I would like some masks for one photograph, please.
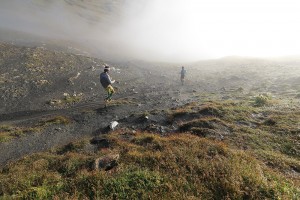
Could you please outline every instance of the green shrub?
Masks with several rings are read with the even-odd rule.
[[[259,107],[268,105],[269,103],[270,105],[270,100],[273,98],[269,95],[265,94],[261,94],[257,96],[254,98],[254,105]]]

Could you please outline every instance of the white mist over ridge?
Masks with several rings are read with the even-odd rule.
[[[230,55],[253,56],[279,56],[300,54],[299,26],[300,18],[300,3],[295,0],[246,0],[242,1],[238,0],[1,0],[0,5],[0,29],[6,30],[20,31],[49,38],[67,40],[88,47],[97,53],[103,53],[112,58],[121,57],[131,59],[139,59],[163,61],[192,61],[202,59],[221,57]]]

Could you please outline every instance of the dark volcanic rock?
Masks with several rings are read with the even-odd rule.
[[[95,137],[91,139],[90,143],[94,145],[96,145],[100,148],[109,148],[111,146],[111,142],[106,138],[102,137]]]
[[[118,163],[117,162],[120,156],[119,154],[111,154],[104,156],[96,159],[94,165],[94,169],[97,170],[104,169],[106,171],[110,170],[118,165]]]

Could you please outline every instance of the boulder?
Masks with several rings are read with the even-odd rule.
[[[117,161],[119,160],[120,155],[118,154],[110,154],[106,155],[96,159],[94,163],[94,169],[97,170],[102,170],[102,169],[106,171],[110,170],[117,166],[118,165]]]
[[[107,138],[101,137],[95,137],[91,139],[90,142],[91,144],[96,145],[100,148],[109,148],[111,144],[109,140]]]

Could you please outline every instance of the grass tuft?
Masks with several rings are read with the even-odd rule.
[[[266,94],[261,94],[259,95],[254,98],[254,103],[253,101],[254,106],[262,107],[263,106],[270,105],[271,103],[271,101],[272,97],[270,95]]]
[[[55,124],[67,125],[71,123],[71,120],[68,118],[64,116],[55,116],[55,117],[42,121],[39,124],[39,126],[47,126]]]
[[[1,125],[0,128],[0,143],[3,142],[8,142],[15,138],[21,137],[22,136],[28,133],[31,133],[38,132],[41,130],[40,127],[20,127],[8,125]]]

